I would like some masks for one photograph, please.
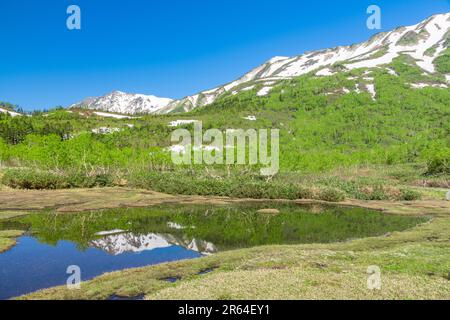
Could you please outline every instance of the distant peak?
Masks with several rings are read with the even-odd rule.
[[[81,106],[88,109],[125,114],[154,113],[168,105],[173,100],[168,98],[162,98],[152,95],[134,94],[116,90],[106,95],[90,99],[86,99],[80,103],[71,106],[72,108]]]
[[[112,95],[117,94],[115,95],[120,95],[127,94],[125,92],[117,90],[112,91],[110,94]]]

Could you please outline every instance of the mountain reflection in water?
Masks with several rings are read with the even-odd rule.
[[[198,252],[203,255],[209,255],[218,251],[212,243],[206,241],[195,239],[189,239],[179,237],[169,234],[158,234],[152,233],[144,235],[137,235],[133,233],[122,233],[120,234],[113,234],[100,239],[91,241],[91,246],[95,248],[101,249],[112,255],[118,255],[129,252],[139,253],[145,251],[153,250],[157,248],[166,248],[172,246],[180,246],[190,250]]]

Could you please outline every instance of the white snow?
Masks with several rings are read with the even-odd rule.
[[[386,69],[390,75],[398,76],[398,75],[394,70],[390,68],[386,68]]]
[[[448,86],[444,84],[438,84],[420,83],[414,83],[410,84],[412,88],[419,89],[421,89],[427,87],[444,88],[448,88]]]
[[[10,115],[11,117],[22,116],[22,114],[12,111],[2,108],[0,108],[0,113],[6,113]]]
[[[371,95],[373,100],[375,101],[376,93],[374,84],[367,84],[366,87],[369,92]]]
[[[115,230],[105,231],[99,232],[94,235],[100,236],[104,236],[108,235],[117,234],[125,232],[124,230],[118,229],[113,229]]]
[[[267,62],[271,63],[275,63],[283,60],[289,59],[289,57],[283,56],[276,56],[272,58]]]
[[[315,74],[318,76],[330,76],[334,74],[329,68],[325,68],[320,70]]]
[[[177,223],[172,222],[168,222],[167,224],[169,228],[176,229],[176,230],[180,230],[185,229],[185,227]]]
[[[100,127],[98,128],[92,129],[91,131],[96,134],[109,134],[121,131],[121,130],[122,129],[118,128]]]
[[[199,250],[196,239],[194,238],[188,246],[188,249],[195,251],[197,251],[198,253]]]
[[[177,121],[172,121],[169,123],[169,127],[176,127],[182,125],[190,124],[198,122],[197,120],[175,120]]]
[[[416,84],[411,84],[411,87],[416,88],[423,88],[431,86],[429,85],[431,84],[422,83],[418,83]]]
[[[104,112],[100,112],[96,111],[97,112],[93,112],[93,114],[103,117],[106,117],[120,119],[137,119],[137,117],[133,117],[124,115],[113,114]]]
[[[82,102],[73,105],[70,107],[83,107],[89,109],[109,112],[121,114],[152,113],[154,113],[165,107],[174,100],[167,98],[161,98],[151,95],[135,94],[131,94],[119,91],[116,91],[104,96],[96,98],[89,98]]]
[[[257,96],[265,96],[269,93],[272,88],[273,87],[263,87],[262,89],[257,92]]]
[[[243,91],[249,91],[253,89],[254,89],[255,85],[251,85],[253,86],[246,87],[240,90]]]
[[[100,248],[111,254],[115,255],[119,255],[128,252],[132,252],[137,253],[145,251],[150,251],[159,248],[165,248],[173,246],[161,235],[157,234],[139,235],[135,235],[131,233],[121,234],[110,235],[102,239],[92,241],[91,245],[95,247]]]
[[[168,248],[174,246],[182,246],[188,249],[202,253],[204,255],[209,255],[217,252],[217,249],[213,243],[198,239],[190,239],[186,237],[181,237],[171,234],[158,234],[154,233],[146,234],[122,233],[120,234],[112,234],[100,239],[96,240],[90,242],[90,246],[103,250],[112,255],[118,255],[129,252],[136,253],[140,253],[145,251],[149,251],[161,248]],[[175,229],[182,229],[185,227],[173,222],[169,222],[168,226]]]

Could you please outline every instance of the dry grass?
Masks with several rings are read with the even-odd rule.
[[[15,245],[16,243],[15,239],[23,234],[23,231],[15,230],[9,230],[5,231],[0,231],[0,253],[6,251]]]

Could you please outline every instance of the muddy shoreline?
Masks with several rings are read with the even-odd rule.
[[[91,189],[51,190],[0,190],[0,214],[7,212],[14,215],[14,212],[23,214],[23,211],[55,210],[60,213],[89,211],[128,207],[138,208],[164,204],[201,204],[222,205],[246,202],[277,202],[311,204],[324,204],[328,202],[313,200],[254,199],[241,199],[222,197],[171,195],[150,191],[125,188],[97,188]],[[362,207],[394,214],[410,214],[414,215],[433,214],[441,214],[445,215],[450,213],[450,201],[433,200],[411,201],[366,201],[350,199],[342,202],[332,203],[337,205]]]

